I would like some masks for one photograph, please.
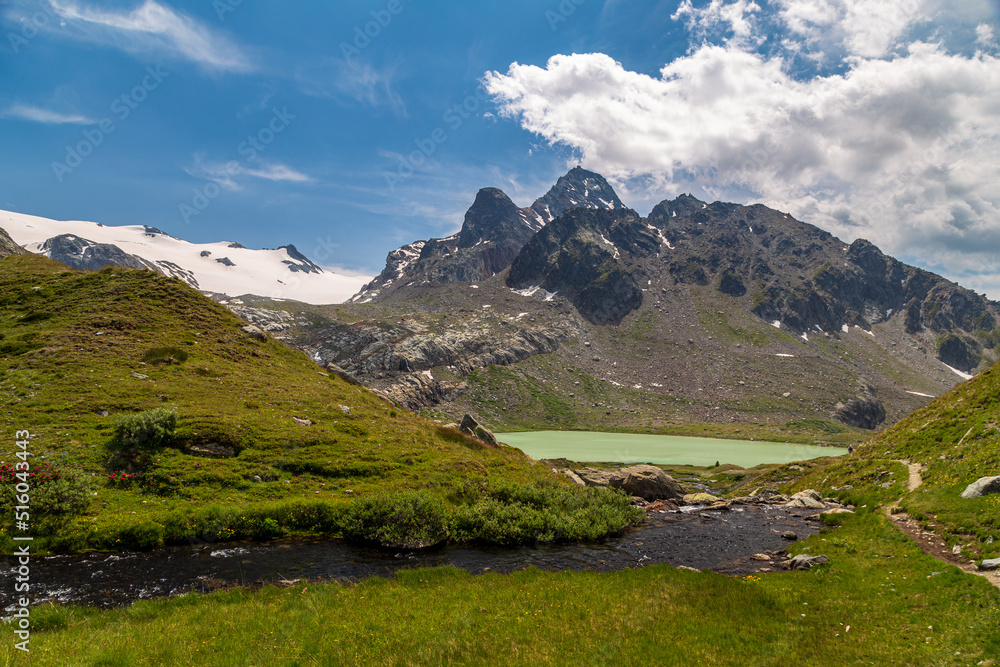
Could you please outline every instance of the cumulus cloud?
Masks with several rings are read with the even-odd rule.
[[[758,39],[725,16],[747,16],[747,2],[725,4],[714,0],[700,11],[685,2],[677,16],[696,32],[722,21],[730,26],[714,42],[695,43],[687,54],[665,65],[656,77],[632,71],[605,54],[556,55],[543,67],[513,64],[506,73],[488,72],[484,81],[502,113],[552,144],[570,147],[584,165],[613,177],[641,199],[644,192],[660,197],[690,191],[718,199],[765,203],[827,229],[848,241],[865,236],[888,251],[939,270],[1000,298],[1000,188],[1000,60],[984,43],[983,17],[965,16],[965,53],[948,47],[944,38],[931,40],[935,7],[917,0],[777,0],[766,17],[755,14],[747,25],[771,27]],[[825,70],[802,76],[790,63],[804,54],[829,61]],[[783,46],[761,48],[766,35]],[[927,39],[903,39],[924,32]]]
[[[87,6],[72,1],[50,0],[52,10],[61,20],[59,28],[64,34],[86,41],[114,46],[133,53],[155,53],[183,59],[213,70],[226,71],[247,71],[253,69],[250,59],[234,42],[192,18],[154,0],[148,0],[130,11],[105,10]]]

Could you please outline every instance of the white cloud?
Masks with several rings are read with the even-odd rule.
[[[66,114],[29,105],[19,104],[13,104],[4,111],[4,117],[24,120],[46,124],[72,124],[89,125],[98,122],[90,118],[76,114]]]
[[[50,0],[52,10],[62,20],[60,28],[68,35],[91,42],[110,45],[134,53],[157,53],[190,61],[210,69],[224,71],[246,71],[254,69],[248,56],[232,41],[192,18],[154,0],[147,0],[141,5],[125,13],[83,6],[79,3]]]
[[[976,43],[989,46],[994,44],[994,30],[993,26],[987,23],[981,23],[976,28]]]
[[[184,170],[191,176],[214,182],[227,190],[236,191],[242,190],[243,186],[240,182],[243,176],[276,182],[310,183],[315,180],[306,174],[283,164],[258,161],[252,166],[235,161],[225,162],[214,162],[206,161],[203,154],[196,154],[192,165]]]
[[[875,58],[882,57],[896,46],[904,35],[918,24],[929,20],[935,0],[774,0],[780,8],[778,17],[791,34],[805,39],[810,46],[826,48],[841,47],[850,55],[865,58]]]
[[[676,11],[671,17],[672,20],[684,20],[688,30],[703,38],[720,30],[724,33],[727,31],[732,33],[732,37],[722,37],[728,42],[744,44],[755,34],[753,14],[760,12],[760,6],[752,0],[741,0],[728,4],[721,0],[712,0],[708,6],[701,8],[695,8],[690,0],[683,0]],[[758,44],[765,38],[759,37]]]
[[[752,37],[740,43],[703,44],[664,66],[657,77],[632,72],[605,54],[556,55],[543,67],[513,64],[506,73],[487,73],[486,84],[501,112],[551,143],[570,147],[586,166],[613,178],[640,198],[672,196],[689,190],[713,198],[766,203],[849,240],[865,236],[889,252],[942,269],[969,284],[974,278],[991,289],[1000,286],[1000,266],[989,256],[1000,251],[1000,81],[1000,60],[990,53],[954,53],[940,42],[912,41],[901,45],[897,42],[929,14],[913,10],[909,24],[876,1],[870,6],[885,40],[859,29],[860,2],[825,0],[781,0],[781,12],[769,18],[790,27],[776,37],[810,52],[819,48],[809,26],[829,25],[849,47],[833,70],[805,76],[792,74],[789,52],[757,49]],[[971,45],[978,21],[965,25],[966,45]],[[786,12],[794,8],[802,29]],[[898,3],[906,11],[916,5]]]

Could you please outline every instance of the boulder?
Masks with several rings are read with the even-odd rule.
[[[997,570],[1000,566],[1000,558],[995,559],[983,560],[979,566],[979,570],[984,571],[990,571]]]
[[[611,480],[615,473],[611,471],[602,470],[591,468],[584,468],[573,471],[580,480],[587,486],[610,486]]]
[[[241,327],[241,330],[252,338],[261,342],[265,342],[267,339],[267,334],[257,326],[250,324]]]
[[[983,477],[968,486],[961,494],[962,499],[969,499],[976,498],[991,494],[1000,493],[1000,476]]]
[[[709,505],[713,504],[719,500],[719,498],[708,493],[700,492],[701,493],[687,494],[683,495],[683,502],[688,505]]]
[[[586,483],[573,471],[569,469],[561,471],[574,482],[578,485],[582,486],[586,486]]]
[[[806,489],[793,495],[785,504],[786,507],[793,508],[820,509],[824,509],[827,507],[822,500],[822,496],[816,491],[812,489]]]
[[[459,430],[469,435],[471,435],[488,444],[494,446],[498,446],[498,442],[494,434],[483,426],[474,418],[470,415],[466,414],[463,419],[459,427]]]
[[[814,509],[825,509],[826,507],[822,501],[816,500],[808,496],[804,496],[797,498],[793,498],[784,504],[785,507],[791,508]]]
[[[795,556],[786,563],[788,569],[795,570],[808,570],[817,565],[825,564],[829,562],[829,558],[824,555],[816,556],[812,556],[804,554],[800,554]]]
[[[658,467],[644,464],[621,469],[611,478],[610,486],[623,489],[628,494],[641,497],[646,500],[679,499],[684,496],[684,492],[680,484]]]
[[[825,515],[838,514],[853,514],[853,511],[845,508],[833,508],[820,513]]]
[[[361,382],[353,375],[338,365],[332,362],[328,362],[325,367],[329,372],[347,383],[357,386],[361,386]]]

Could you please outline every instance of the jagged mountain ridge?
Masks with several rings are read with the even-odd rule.
[[[650,428],[693,421],[719,424],[720,433],[740,433],[724,424],[793,424],[835,434],[832,418],[867,429],[894,422],[997,358],[999,305],[927,271],[902,264],[863,239],[847,244],[818,228],[761,205],[712,204],[684,195],[658,204],[647,218],[625,208],[569,207],[529,237],[506,268],[494,275],[461,274],[455,266],[484,267],[483,257],[466,266],[460,251],[421,262],[425,245],[395,251],[408,262],[421,264],[422,280],[404,270],[408,280],[360,303],[311,311],[306,319],[289,312],[279,334],[288,344],[309,351],[318,362],[340,365],[406,406],[452,417],[472,411],[497,428],[579,427]],[[504,227],[517,209],[497,190],[483,190],[464,227],[466,245]],[[446,266],[445,279],[431,280],[433,266]],[[257,307],[252,318],[270,318],[274,310]]]
[[[326,271],[310,260],[292,245],[272,249],[252,250],[233,242],[200,244],[190,243],[147,225],[111,226],[81,221],[59,221],[0,210],[0,227],[5,227],[16,245],[81,270],[95,270],[108,265],[148,269],[176,278],[205,293],[238,296],[252,294],[273,298],[293,299],[309,303],[331,303],[343,301],[357,290],[368,277],[349,277]]]
[[[577,167],[560,178],[552,188],[529,207],[519,208],[503,191],[496,188],[485,188],[479,191],[473,204],[467,212],[461,230],[448,238],[413,242],[389,253],[382,273],[349,300],[355,303],[366,303],[383,300],[398,290],[416,284],[472,282],[489,278],[509,267],[526,242],[547,224],[570,208],[598,208],[617,210],[626,208],[612,187],[599,174]]]
[[[1000,305],[926,270],[908,266],[888,256],[867,240],[859,239],[849,245],[818,228],[761,205],[747,206],[717,202],[711,205],[687,195],[658,204],[646,219],[630,211],[570,210],[531,239],[513,263],[505,284],[517,290],[531,284],[566,295],[583,316],[597,323],[617,323],[643,303],[643,285],[650,286],[668,276],[675,284],[710,285],[764,321],[799,335],[844,332],[855,326],[870,332],[873,325],[902,315],[906,334],[915,335],[925,330],[943,339],[935,341],[939,360],[964,373],[971,373],[998,342],[993,334],[1000,316]]]

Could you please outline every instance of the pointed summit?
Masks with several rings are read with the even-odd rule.
[[[626,208],[612,187],[603,176],[577,166],[561,177],[553,187],[530,207],[548,223],[571,208],[582,208],[620,210]]]
[[[504,192],[496,188],[484,188],[479,191],[475,201],[466,214],[458,242],[458,248],[470,248],[483,241],[508,241],[515,240],[521,244],[527,241],[533,233],[525,224],[521,211]]]

